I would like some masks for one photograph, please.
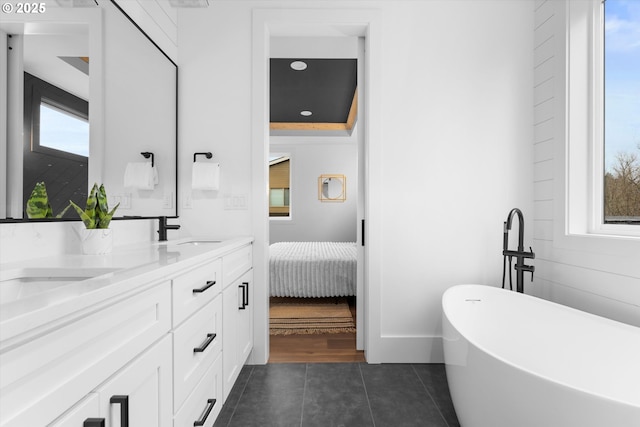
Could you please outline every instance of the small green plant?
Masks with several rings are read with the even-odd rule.
[[[29,219],[33,219],[54,218],[52,208],[49,202],[48,196],[44,182],[37,182],[26,204],[26,214]],[[55,216],[55,218],[61,218],[71,206],[69,204],[61,213]]]
[[[85,225],[86,229],[107,229],[114,214],[120,203],[119,203],[110,211],[108,210],[107,197],[103,184],[99,188],[96,182],[87,198],[86,208],[84,210],[77,205],[72,200],[69,205],[73,206]]]

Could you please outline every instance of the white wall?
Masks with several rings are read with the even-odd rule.
[[[356,204],[358,195],[357,190],[358,173],[357,168],[357,147],[356,143],[336,143],[325,137],[317,142],[301,142],[302,138],[288,137],[281,137],[284,141],[294,139],[294,142],[275,144],[272,136],[271,152],[289,153],[291,158],[291,219],[276,218],[270,219],[270,243],[285,241],[332,241],[355,242],[357,231]],[[318,177],[322,174],[343,174],[346,178],[346,200],[342,202],[321,202],[318,198]],[[320,137],[311,137],[316,140]]]
[[[10,263],[65,254],[82,254],[81,243],[76,231],[85,227],[81,221],[47,222],[8,223],[0,224],[0,262],[3,268],[9,268]],[[110,223],[110,227],[113,231],[114,246],[120,246],[137,243],[157,241],[158,220],[114,220]]]
[[[383,218],[379,239],[382,252],[380,307],[370,307],[381,332],[375,359],[382,361],[441,361],[443,355],[436,349],[431,355],[414,349],[427,348],[427,343],[441,340],[440,301],[444,289],[457,283],[474,282],[497,285],[501,276],[502,224],[510,208],[520,206],[531,225],[533,192],[532,173],[533,2],[527,1],[510,2],[498,1],[274,1],[215,1],[207,9],[179,11],[180,120],[181,166],[193,150],[212,149],[220,160],[224,175],[219,193],[192,200],[193,209],[180,212],[183,228],[193,233],[252,234],[250,211],[224,211],[222,194],[250,192],[251,55],[252,10],[256,8],[283,8],[362,9],[381,9],[381,69],[377,71],[383,119],[379,124],[384,160],[379,169],[368,171],[383,185],[373,189],[384,202],[375,213]],[[256,277],[256,286],[266,286],[265,277]],[[183,166],[180,180],[184,187],[186,172]],[[531,226],[526,229],[527,242],[531,242]]]
[[[535,8],[535,72],[534,207],[534,248],[536,252],[536,282],[530,291],[544,298],[613,319],[640,326],[640,241],[620,238],[570,235],[565,231],[565,177],[568,173],[564,156],[567,137],[565,118],[565,94],[567,87],[566,75],[569,71],[565,67],[568,16],[565,2],[537,0]],[[586,16],[572,20],[573,24],[584,26],[589,22]],[[569,208],[581,211],[588,209],[586,205],[580,206],[575,204]],[[572,6],[581,7],[589,4],[585,2],[573,2]],[[570,51],[572,58],[579,58],[582,52]],[[573,68],[585,70],[586,66],[573,64]],[[587,122],[582,122],[583,133],[587,133]],[[576,111],[585,106],[579,105]]]

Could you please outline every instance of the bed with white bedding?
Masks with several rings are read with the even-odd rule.
[[[356,244],[352,242],[278,242],[270,245],[270,296],[277,297],[328,297],[356,295],[356,271],[357,259]]]

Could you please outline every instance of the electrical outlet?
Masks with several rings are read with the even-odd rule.
[[[173,192],[167,192],[164,194],[163,201],[163,208],[165,209],[169,209],[173,208]]]
[[[247,202],[248,196],[245,194],[224,194],[224,210],[248,210]]]
[[[125,193],[123,194],[116,194],[114,195],[112,200],[109,202],[110,206],[114,206],[119,203],[119,209],[130,209],[131,207],[131,194],[129,193]]]
[[[192,209],[192,194],[190,191],[185,193],[183,201],[183,208],[186,209]]]

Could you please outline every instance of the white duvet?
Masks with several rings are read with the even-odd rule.
[[[270,245],[270,295],[277,297],[327,297],[356,295],[356,275],[357,255],[355,243],[351,242],[281,242]]]

